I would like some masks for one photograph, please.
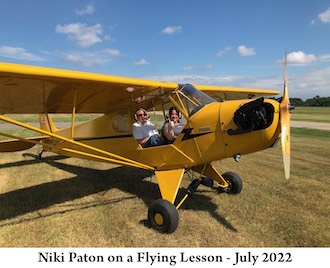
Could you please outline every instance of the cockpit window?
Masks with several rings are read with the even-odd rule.
[[[204,93],[202,91],[198,90],[193,86],[189,84],[185,84],[180,86],[179,93],[180,95],[184,105],[188,112],[189,116],[193,115],[195,113],[207,104],[214,102],[216,102],[215,100]]]

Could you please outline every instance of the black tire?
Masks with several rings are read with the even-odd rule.
[[[230,194],[236,195],[240,193],[242,189],[242,181],[241,177],[236,174],[236,173],[231,172],[227,172],[223,174],[222,173],[222,177],[229,183],[229,189],[225,191]]]
[[[148,219],[152,227],[161,233],[172,233],[177,229],[179,222],[179,215],[177,210],[175,206],[170,202],[164,199],[159,199],[153,202],[152,202],[149,208],[148,213]]]

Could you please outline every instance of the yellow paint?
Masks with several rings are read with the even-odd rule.
[[[28,147],[32,144],[42,144],[46,150],[65,155],[130,166],[155,171],[162,197],[174,204],[185,168],[190,168],[215,180],[225,188],[227,183],[212,165],[212,161],[232,157],[236,154],[247,154],[265,149],[274,143],[279,136],[282,128],[283,149],[286,155],[290,154],[288,145],[290,140],[289,116],[287,112],[288,106],[283,104],[281,108],[276,100],[265,100],[274,110],[273,121],[267,128],[238,135],[228,135],[228,130],[238,128],[233,119],[235,111],[252,97],[278,94],[277,91],[198,85],[199,89],[218,99],[247,98],[242,100],[209,103],[199,109],[199,111],[190,116],[192,109],[185,103],[190,100],[193,106],[201,102],[197,99],[183,99],[182,92],[178,92],[178,84],[98,74],[6,63],[0,63],[0,114],[12,113],[24,113],[41,114],[41,129],[11,119],[1,114],[0,120],[38,132],[49,139],[33,138],[29,139],[6,134],[3,135],[14,139],[10,141],[0,142],[0,150],[15,150]],[[164,109],[173,106],[177,107],[187,122],[183,132],[179,135],[173,144],[147,148],[142,148],[134,139],[131,131],[134,111],[141,105],[149,110]],[[50,113],[71,113],[71,128],[57,130],[49,116]],[[75,125],[75,115],[79,113],[99,113],[104,114],[95,120]],[[143,103],[138,104],[131,101],[141,96],[145,97]],[[156,215],[158,223],[163,221]]]
[[[220,186],[224,188],[228,187],[228,182],[225,180],[214,166],[209,163],[206,163],[208,164],[193,167],[193,170],[196,171],[205,176],[211,178],[219,183],[219,187]]]
[[[174,204],[175,199],[184,173],[184,169],[173,169],[175,170],[157,171],[155,173],[158,182],[162,197],[164,199]]]
[[[154,220],[156,224],[160,226],[164,224],[164,220],[163,216],[159,213],[156,213],[154,216]]]

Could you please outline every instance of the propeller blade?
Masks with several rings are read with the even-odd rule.
[[[282,100],[280,104],[280,112],[281,134],[281,140],[282,152],[285,175],[285,179],[289,179],[290,175],[290,158],[291,153],[290,140],[290,104],[288,92],[287,79],[287,61],[286,52],[285,54],[285,60],[284,65],[285,63],[284,78],[284,90]]]

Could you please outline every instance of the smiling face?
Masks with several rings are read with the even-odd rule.
[[[145,110],[142,108],[136,111],[136,118],[137,122],[139,122],[143,124],[147,122],[148,118],[148,114],[147,114],[146,110]]]
[[[179,121],[179,114],[177,110],[175,109],[170,109],[169,113],[171,121],[175,122],[173,123],[178,123]]]

